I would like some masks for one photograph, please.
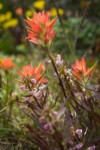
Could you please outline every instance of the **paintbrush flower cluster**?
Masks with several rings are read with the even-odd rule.
[[[76,62],[73,66],[72,64],[73,72],[73,73],[76,77],[77,78],[80,80],[84,79],[83,80],[86,78],[90,78],[89,77],[91,74],[94,67],[93,65],[92,67],[87,69],[86,66],[87,68],[86,63],[86,62],[84,58],[83,57],[81,61],[77,60],[76,61]]]
[[[15,66],[11,58],[3,58],[0,62],[0,67],[5,70],[12,70],[14,67]]]
[[[28,34],[27,39],[29,39],[29,41],[35,43],[35,44],[45,46],[43,45],[51,44],[51,41],[55,34],[55,32],[53,28],[55,24],[56,20],[56,17],[54,20],[50,21],[49,16],[49,14],[48,14],[43,11],[41,12],[43,13],[34,13],[34,14],[33,18],[30,19],[29,17],[26,21],[29,26],[30,27],[27,27]]]
[[[50,21],[49,15],[43,11],[40,13],[35,13],[31,19],[28,18],[26,21],[29,26],[27,29],[28,33],[27,38],[29,41],[41,46],[46,55],[49,59],[51,63],[54,70],[54,75],[51,79],[49,76],[46,76],[46,72],[47,68],[42,64],[34,68],[31,64],[22,67],[22,70],[17,72],[20,78],[18,79],[19,85],[19,90],[21,94],[17,98],[17,102],[19,105],[21,110],[29,117],[31,121],[26,124],[28,139],[29,144],[32,144],[36,146],[36,149],[45,150],[77,150],[81,149],[85,150],[95,150],[99,148],[100,132],[100,111],[98,106],[99,102],[98,100],[99,94],[98,95],[99,90],[99,86],[93,87],[90,80],[95,65],[89,68],[88,69],[86,61],[83,57],[82,60],[75,59],[76,61],[69,69],[60,55],[55,56],[51,53],[50,49],[53,38],[55,35],[54,26],[56,23],[56,17],[54,20]],[[5,70],[14,68],[14,64],[10,58],[8,59],[2,59],[0,62],[0,67]],[[51,83],[52,80],[53,86]]]

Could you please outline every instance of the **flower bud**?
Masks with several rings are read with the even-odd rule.
[[[82,134],[82,129],[77,129],[76,132],[79,138],[81,138]]]
[[[32,84],[36,84],[36,80],[35,79],[31,79]]]
[[[84,143],[80,143],[76,145],[75,148],[78,149],[82,148],[83,144]]]
[[[92,146],[87,149],[88,150],[96,150],[96,149],[95,145]]]
[[[55,110],[53,113],[54,118],[57,119],[57,116],[58,114]]]
[[[48,123],[44,125],[44,129],[47,130],[49,130],[49,124]]]
[[[39,119],[40,124],[41,123],[44,123],[45,121],[45,117],[43,116],[42,115]]]

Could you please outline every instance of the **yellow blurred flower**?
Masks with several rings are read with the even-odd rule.
[[[44,0],[40,0],[33,3],[33,5],[34,7],[40,10],[43,10],[45,5],[45,1]]]
[[[12,15],[12,13],[10,12],[5,13],[7,14],[0,14],[0,22],[3,22],[7,20],[11,19]]]
[[[5,18],[6,16],[6,20],[7,20],[11,19],[12,15],[12,13],[11,12],[7,12]]]
[[[3,4],[1,2],[0,5],[0,11],[3,7]]]
[[[49,11],[50,13],[50,15],[55,17],[56,15],[57,17],[57,12],[55,8],[53,8]],[[64,10],[60,8],[61,9],[58,9],[60,15],[62,16],[64,14]]]
[[[25,13],[26,16],[31,17],[33,16],[34,10],[27,10]]]
[[[6,19],[5,15],[6,16],[7,15],[3,14],[0,14],[0,22],[4,22]]]
[[[12,19],[8,21],[3,24],[3,27],[6,29],[11,27],[15,27],[18,23],[18,20],[16,19]]]

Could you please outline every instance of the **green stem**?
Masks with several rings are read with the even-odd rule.
[[[56,66],[52,55],[49,51],[48,48],[44,48],[44,49],[51,61],[55,71],[58,77],[61,89],[62,89],[63,94],[66,100],[66,93],[64,87],[64,86],[61,79]]]
[[[5,104],[9,103],[8,102],[9,90],[8,92],[9,86],[9,82],[8,75],[8,71],[5,72],[6,76],[6,93],[5,100]]]

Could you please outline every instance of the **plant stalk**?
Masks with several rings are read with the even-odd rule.
[[[67,95],[66,97],[66,93],[64,87],[64,86],[60,77],[56,66],[53,58],[51,53],[50,52],[47,47],[45,48],[44,49],[51,61],[55,71],[59,80],[60,86],[62,90],[63,94],[66,100]]]

